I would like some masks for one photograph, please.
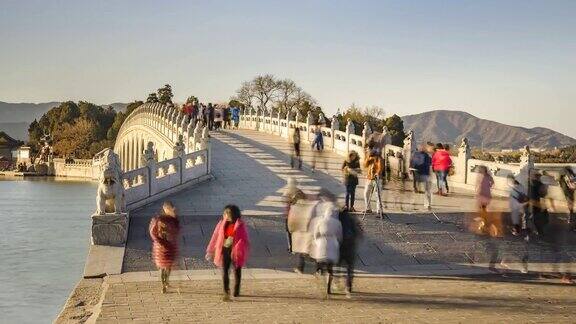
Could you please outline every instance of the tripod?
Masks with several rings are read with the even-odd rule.
[[[367,199],[368,205],[365,210],[363,214],[362,221],[365,220],[366,215],[366,211],[369,209],[374,189],[376,189],[377,195],[377,205],[378,215],[382,221],[384,219],[383,206],[381,198],[381,179],[379,175],[375,178],[377,179],[372,179],[369,183],[375,182],[375,188],[372,188],[369,194]]]

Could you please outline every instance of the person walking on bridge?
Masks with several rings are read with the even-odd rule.
[[[224,293],[223,297],[223,301],[230,301],[230,289],[229,271],[232,266],[234,270],[235,283],[233,294],[234,297],[239,297],[240,293],[241,275],[241,271],[247,260],[250,245],[248,232],[245,224],[241,219],[241,213],[239,208],[235,205],[228,205],[224,208],[223,217],[216,226],[206,251],[206,260],[213,261],[216,266],[222,268],[223,286]]]
[[[240,108],[236,107],[232,107],[231,110],[232,119],[234,124],[234,128],[238,129],[239,125],[240,117]]]
[[[564,170],[559,180],[559,184],[565,197],[569,214],[568,223],[572,231],[576,231],[576,215],[574,211],[574,206],[576,186],[576,175],[571,167],[567,166]]]
[[[358,153],[355,151],[349,151],[348,159],[344,161],[342,167],[344,184],[346,188],[345,205],[345,211],[355,212],[354,206],[355,200],[355,191],[357,186],[359,182],[358,176],[361,172],[360,165],[360,159]]]
[[[452,161],[449,154],[441,143],[436,144],[436,151],[432,158],[432,163],[433,169],[436,174],[437,178],[438,191],[437,194],[443,196],[447,196],[447,186],[446,181],[449,170],[452,164]]]
[[[364,167],[366,171],[366,181],[364,194],[365,208],[365,213],[372,213],[371,202],[374,191],[376,191],[376,196],[377,200],[376,205],[378,215],[382,212],[382,196],[381,183],[384,170],[384,163],[380,151],[376,149],[374,143],[369,143],[366,152],[367,157],[364,163]]]
[[[431,208],[431,190],[430,173],[430,169],[432,162],[431,156],[427,153],[426,146],[422,145],[418,151],[412,155],[410,163],[410,168],[413,170],[414,180],[416,184],[415,188],[414,199],[413,203],[415,203],[417,195],[421,192],[423,192],[425,199],[424,204],[424,208],[430,210]],[[422,186],[424,190],[422,191]]]
[[[314,132],[314,138],[311,146],[312,148],[313,154],[312,167],[312,171],[313,173],[316,169],[316,163],[318,158],[322,153],[324,148],[323,135],[321,129],[321,127],[318,123],[315,127]],[[327,162],[326,160],[324,161],[325,169],[327,169]]]
[[[168,201],[164,201],[161,214],[153,218],[150,223],[149,232],[152,242],[152,255],[156,266],[160,271],[160,277],[162,286],[161,293],[166,293],[169,283],[169,278],[171,270],[178,254],[178,245],[180,226],[174,205]]]
[[[292,138],[293,150],[291,158],[291,167],[293,170],[296,166],[296,162],[297,164],[297,168],[301,170],[302,168],[302,162],[300,146],[301,140],[300,134],[300,130],[297,126],[293,131]]]

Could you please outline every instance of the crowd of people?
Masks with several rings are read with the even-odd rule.
[[[351,298],[356,250],[363,231],[355,215],[355,193],[361,176],[365,177],[365,188],[364,193],[365,213],[372,213],[372,200],[376,196],[376,211],[381,214],[385,207],[382,188],[386,183],[394,195],[403,195],[411,173],[414,197],[418,197],[423,193],[425,209],[430,210],[432,206],[432,172],[435,176],[437,185],[436,195],[445,196],[450,194],[448,178],[453,168],[448,145],[427,143],[421,146],[412,154],[407,168],[401,152],[389,152],[386,160],[378,142],[371,140],[366,143],[363,162],[356,151],[350,152],[341,167],[346,194],[344,208],[339,207],[334,194],[322,188],[318,194],[306,194],[299,188],[294,178],[289,179],[283,195],[286,206],[285,226],[288,251],[297,256],[293,271],[303,274],[307,263],[313,262],[313,272],[324,284],[323,293],[326,299],[332,293],[335,269],[343,269],[346,296]],[[510,215],[510,234],[525,241],[522,272],[527,272],[528,252],[531,242],[548,237],[554,249],[557,265],[563,260],[561,247],[566,237],[550,221],[549,211],[554,205],[546,202],[548,187],[547,181],[543,181],[544,174],[533,170],[529,172],[527,189],[512,175],[508,176]],[[206,259],[222,269],[223,301],[229,301],[231,296],[236,297],[240,296],[242,269],[249,258],[250,238],[239,207],[227,204],[206,248]],[[486,246],[490,259],[489,269],[498,272],[495,267],[496,263],[506,266],[505,253],[495,242],[506,235],[507,227],[501,213],[489,212],[495,180],[486,166],[479,166],[476,187],[477,211],[469,225],[471,230],[478,234],[493,238],[486,241]],[[180,227],[175,207],[169,202],[165,202],[159,215],[152,219],[149,230],[153,245],[153,259],[160,272],[163,294],[169,286],[169,277],[178,253],[178,238]],[[215,129],[231,127],[230,120],[237,128],[239,113],[237,108],[219,108],[209,103],[207,107],[200,105],[185,106],[185,112],[192,118],[201,118]],[[576,189],[576,174],[568,166],[560,176],[559,183],[567,201],[569,230],[575,231],[574,196]],[[295,129],[291,136],[293,151],[291,162],[292,168],[302,168],[300,129]],[[311,146],[312,151],[323,152],[323,135],[320,127],[316,127]],[[558,269],[563,282],[572,283],[571,275],[567,269]],[[235,281],[231,295],[229,272],[233,270]],[[314,157],[311,170],[315,169]]]
[[[210,130],[227,129],[238,128],[240,120],[240,108],[233,106],[213,104],[211,103],[205,104],[196,101],[184,104],[181,109],[183,113],[187,116],[187,121],[194,124],[198,121],[202,121],[203,125],[207,125]]]

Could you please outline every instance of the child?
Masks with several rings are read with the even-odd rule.
[[[234,267],[235,282],[233,296],[238,297],[240,293],[241,273],[241,269],[244,265],[248,257],[249,243],[248,233],[244,222],[240,219],[241,215],[240,210],[236,205],[227,205],[224,209],[222,220],[216,226],[209,244],[206,251],[206,260],[211,261],[218,267],[222,267],[223,283],[224,292],[223,301],[230,301],[229,272],[230,266]]]
[[[178,235],[180,230],[179,221],[176,214],[176,210],[174,206],[171,202],[167,201],[163,203],[162,214],[153,218],[150,223],[149,232],[153,243],[152,254],[156,266],[160,271],[160,275],[162,286],[161,293],[166,293],[169,282],[169,278],[172,267],[176,259],[178,252]]]

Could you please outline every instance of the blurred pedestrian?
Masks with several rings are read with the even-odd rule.
[[[152,218],[149,227],[149,232],[152,242],[152,255],[156,266],[160,271],[160,276],[162,287],[160,292],[166,293],[169,283],[169,277],[173,266],[176,260],[178,253],[178,245],[180,226],[174,205],[170,201],[165,201],[162,206],[162,210],[160,214]]]
[[[544,200],[548,193],[548,186],[541,181],[542,175],[537,171],[530,171],[529,195],[528,193],[529,198],[531,219],[533,224],[535,228],[536,233],[540,236],[544,234],[544,230],[545,226],[549,223],[549,215],[545,205]]]
[[[356,188],[359,182],[358,176],[361,172],[360,165],[360,159],[358,153],[354,151],[351,151],[348,156],[348,157],[343,163],[342,167],[344,184],[346,188],[345,205],[345,210],[352,212],[356,211],[354,208],[355,198],[355,194]]]
[[[292,177],[290,177],[287,182],[287,184],[283,196],[286,202],[286,216],[285,227],[287,235],[288,247],[288,251],[292,254],[292,237],[289,229],[289,225],[288,218],[290,217],[292,206],[297,205],[298,201],[306,199],[304,192],[297,187],[297,181]]]
[[[362,233],[361,227],[355,217],[353,217],[348,211],[344,210],[339,213],[339,218],[342,228],[342,240],[340,246],[340,257],[339,266],[346,264],[346,286],[345,291],[347,298],[351,298],[353,278],[358,242],[361,237]]]
[[[249,238],[246,226],[241,219],[241,213],[239,208],[235,205],[227,205],[224,209],[222,218],[216,226],[206,251],[206,260],[213,261],[215,265],[222,268],[223,284],[224,295],[223,296],[223,301],[230,301],[230,289],[229,271],[232,266],[234,270],[235,283],[233,292],[233,296],[237,298],[240,294],[241,276],[241,271],[247,260],[250,245]]]
[[[316,260],[318,267],[318,274],[325,276],[326,288],[324,291],[326,299],[331,292],[331,288],[333,277],[333,266],[339,261],[340,255],[340,243],[342,240],[342,227],[338,217],[338,210],[334,205],[325,209],[323,214],[319,217],[312,228],[313,238],[311,252],[311,257]]]
[[[215,112],[214,105],[213,107],[212,103],[209,103],[206,111],[207,117],[207,123],[209,130],[213,130],[214,128],[214,124]]]
[[[239,125],[240,117],[240,108],[236,107],[233,107],[231,110],[231,117],[233,121],[234,125],[234,128],[238,129]]]
[[[574,206],[576,186],[576,176],[572,168],[567,166],[563,171],[561,175],[559,180],[559,184],[565,197],[569,214],[569,218],[568,223],[571,230],[576,231],[576,215],[574,212]]]
[[[448,172],[443,173],[444,178],[443,179],[446,189],[446,193],[450,193],[448,181],[448,176],[453,174],[453,162],[451,158],[450,159],[450,165],[447,171]],[[443,148],[447,153],[450,158],[450,146],[447,144],[443,144]]]
[[[482,165],[478,167],[478,171],[479,175],[477,176],[476,191],[476,195],[478,206],[480,210],[485,212],[492,199],[491,189],[494,185],[494,181],[488,170],[489,169],[485,166]]]
[[[431,208],[431,192],[430,171],[432,160],[430,156],[427,152],[425,144],[420,147],[420,150],[414,153],[411,158],[410,165],[414,172],[415,180],[417,184],[416,192],[423,192],[425,199],[424,204],[424,208],[430,210]],[[414,199],[414,203],[416,203],[416,198],[417,194],[415,192]]]
[[[214,105],[214,129],[216,130],[220,130],[222,127],[224,118],[223,117],[223,109],[218,105]]]
[[[509,202],[510,214],[512,226],[512,234],[516,236],[520,235],[526,227],[526,207],[529,200],[525,189],[511,174],[508,178],[508,185],[510,189],[509,194]]]
[[[223,119],[224,123],[223,128],[226,129],[230,129],[231,127],[231,111],[230,107],[226,106],[223,109]]]
[[[301,140],[300,131],[299,127],[295,127],[292,134],[292,141],[293,149],[291,159],[291,168],[295,168],[297,163],[297,168],[301,170],[302,168],[302,162],[300,146]]]
[[[404,160],[402,153],[399,151],[394,154],[392,158],[394,162],[390,169],[390,181],[394,204],[395,208],[399,205],[401,210],[403,210],[402,197],[405,190],[405,184],[407,176],[405,169],[405,165]]]
[[[312,165],[312,172],[316,171],[316,166],[317,160],[323,151],[324,147],[323,136],[320,125],[316,125],[314,129],[314,136],[311,147],[312,147],[313,154]],[[325,160],[325,169],[327,169],[327,163]]]

